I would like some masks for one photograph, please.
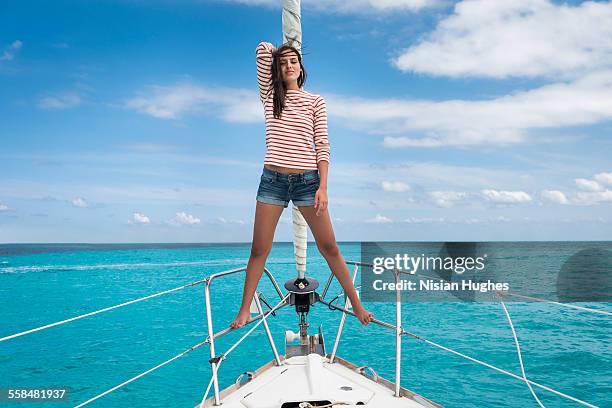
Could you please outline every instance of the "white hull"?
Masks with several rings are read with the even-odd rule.
[[[234,384],[220,393],[223,408],[282,408],[299,407],[298,403],[306,401],[328,401],[328,403],[338,403],[333,407],[358,407],[363,406],[379,408],[416,408],[441,406],[401,387],[401,397],[394,397],[394,384],[380,377],[367,376],[361,373],[358,367],[336,356],[335,363],[330,364],[328,358],[315,354],[304,356],[297,356],[284,360],[282,366],[276,366],[273,361],[261,367],[254,373],[251,380],[243,384]],[[214,398],[210,398],[204,404],[196,407],[214,407]]]

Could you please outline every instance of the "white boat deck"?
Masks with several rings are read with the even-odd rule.
[[[223,408],[285,408],[298,407],[301,401],[319,401],[319,405],[327,405],[321,402],[336,403],[335,407],[357,407],[364,406],[380,408],[407,408],[440,407],[440,406],[422,397],[402,388],[399,397],[394,397],[394,384],[380,377],[373,379],[357,371],[357,367],[337,357],[334,364],[330,364],[328,358],[315,354],[304,356],[297,356],[284,360],[280,367],[271,362],[262,367],[255,372],[252,380],[241,386],[233,385],[222,391],[220,396]],[[209,398],[201,408],[214,406],[214,398]]]

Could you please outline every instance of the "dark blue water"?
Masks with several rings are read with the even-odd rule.
[[[249,245],[168,245],[0,245],[0,337],[200,280],[209,274],[247,264]],[[74,406],[166,360],[202,341],[207,336],[203,287],[199,285],[115,310],[0,343],[0,387],[67,386],[71,392],[69,402],[41,406]],[[580,312],[546,303],[507,303],[519,337],[528,376],[535,381],[599,406],[612,406],[612,325],[610,316]],[[536,405],[524,383],[408,337],[403,341],[402,386],[448,407],[527,407]],[[511,332],[499,303],[408,303],[403,305],[403,323],[406,330],[519,375],[520,369]],[[210,378],[208,347],[202,347],[91,404],[95,406],[193,407],[200,401]],[[388,379],[394,378],[394,333],[372,325],[364,328],[349,318],[339,349],[339,355],[359,365],[369,365]],[[221,388],[230,385],[241,372],[254,370],[273,358],[262,327],[254,332],[224,363],[220,372]],[[232,320],[240,302],[243,275],[236,275],[214,283],[212,307],[216,332]],[[267,265],[280,283],[294,276],[292,245],[275,244]],[[318,303],[309,315],[312,331],[322,323],[329,351],[332,345],[340,315]],[[270,323],[279,350],[283,350],[283,332],[287,329],[298,330],[295,311],[285,308]],[[312,244],[309,249],[309,273],[323,283],[329,273],[325,263]],[[549,407],[573,407],[577,404],[536,388],[541,401]],[[394,322],[393,304],[374,303],[366,305],[379,319]],[[359,244],[340,244],[345,258],[359,260]],[[216,342],[218,352],[226,350],[242,333],[234,333]],[[262,280],[260,287],[271,301],[277,302],[271,286]],[[556,243],[533,243],[548,255]],[[611,303],[580,304],[610,311]],[[554,252],[560,266],[572,253]],[[9,407],[42,405],[30,402],[4,404]],[[335,284],[330,293],[339,293],[339,285]]]

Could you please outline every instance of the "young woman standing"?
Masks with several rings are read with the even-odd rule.
[[[272,246],[275,229],[284,208],[292,201],[300,210],[312,232],[319,250],[350,300],[355,314],[364,326],[374,318],[362,305],[349,275],[348,269],[337,244],[328,210],[327,184],[328,180],[329,150],[326,107],[325,100],[319,95],[312,94],[301,89],[306,79],[306,74],[299,51],[288,44],[275,49],[271,43],[261,42],[256,49],[257,73],[260,95],[265,111],[267,151],[258,191],[251,254],[248,262],[241,306],[235,320],[229,325],[234,328],[242,327],[250,318],[250,304],[264,269],[265,262]]]

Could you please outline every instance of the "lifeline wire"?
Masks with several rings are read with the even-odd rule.
[[[97,314],[108,311],[145,300],[173,292],[205,282],[205,279],[187,284],[181,286],[144,297],[119,304],[88,313],[77,316],[67,319],[42,326],[22,332],[0,338],[0,342],[28,334],[45,329],[63,324]]]
[[[102,393],[97,395],[82,403],[74,407],[79,408],[92,402],[99,398],[108,394],[122,387],[151,372],[156,370],[161,367],[173,361],[209,342],[206,339],[205,341],[197,344],[184,351],[160,364],[134,377],[116,386],[109,389]]]
[[[518,358],[520,365],[522,375],[525,382],[534,398],[538,404],[541,408],[545,408],[537,396],[530,383],[527,378],[522,359],[522,355],[519,343],[514,327],[513,323],[508,311],[502,298],[498,293],[499,300],[503,308],[509,323],[514,339],[517,351]]]
[[[410,336],[418,340],[424,341],[426,343],[444,350],[474,362],[485,366],[494,370],[512,377],[521,381],[525,381],[522,377],[475,358],[471,357],[459,352],[409,332],[402,330],[402,333]],[[599,408],[594,405],[556,390],[549,387],[530,380],[526,380],[529,383],[543,389],[570,400],[591,408]]]
[[[522,377],[490,364],[444,346],[420,336],[402,329],[402,335],[407,335],[413,338],[461,357],[490,368],[501,373],[522,381],[526,381]],[[538,383],[531,380],[526,380],[531,384],[555,394],[583,405],[592,408],[599,408],[594,405],[544,385]],[[376,319],[371,322],[380,325],[389,329],[395,330],[395,326],[385,322]],[[354,313],[339,306],[332,305],[332,309],[342,311],[354,316]],[[329,306],[328,302],[320,300],[320,302]]]
[[[151,372],[152,372],[160,368],[198,348],[205,344],[210,342],[210,339],[206,339],[206,340],[195,345],[171,358],[146,371],[139,374],[118,385],[111,388],[103,392],[74,407],[79,408],[88,404],[136,380]],[[251,333],[257,326],[263,322],[261,319],[252,329],[247,332],[247,335]],[[285,298],[273,309],[277,309],[286,298]],[[245,336],[238,341],[242,341]]]
[[[603,310],[588,308],[581,306],[571,304],[561,303],[559,302],[522,295],[510,292],[508,292],[503,295],[508,295],[520,298],[523,298],[553,304],[564,307],[571,308],[592,313],[604,314],[605,315],[612,316],[612,312],[607,311]]]

